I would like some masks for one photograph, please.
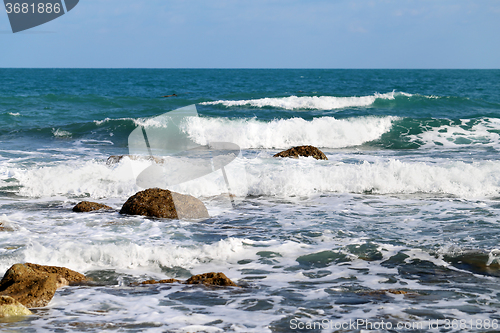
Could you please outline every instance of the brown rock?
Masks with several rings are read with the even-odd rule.
[[[307,145],[309,146],[302,146],[294,147],[276,154],[272,157],[286,157],[299,158],[297,157],[302,156],[306,157],[311,156],[319,160],[328,160],[326,156],[322,151],[317,148],[313,146]]]
[[[372,290],[367,292],[363,292],[363,294],[370,295],[378,295],[390,293],[393,294],[401,294],[405,295],[410,293],[408,291],[393,289],[383,289],[381,290]]]
[[[166,279],[162,280],[158,280],[160,281],[153,280],[149,280],[139,283],[142,284],[146,285],[149,284],[153,284],[170,283],[182,283],[182,281],[175,279]]]
[[[189,195],[184,195],[174,192],[157,188],[152,188],[137,193],[131,197],[125,202],[120,211],[121,214],[140,215],[151,217],[178,219],[196,219],[209,217],[207,209],[201,201]]]
[[[234,286],[239,287],[235,283],[225,276],[225,274],[220,272],[216,273],[210,272],[212,273],[207,273],[203,274],[195,275],[189,278],[186,282],[186,284],[202,284],[206,285],[227,286]]]
[[[7,317],[14,317],[21,316],[30,315],[33,313],[29,309],[11,297],[9,296],[0,296],[0,318]]]
[[[81,274],[63,267],[45,266],[28,263],[23,264],[16,264],[9,268],[0,282],[0,294],[10,296],[25,306],[29,308],[46,306],[52,298],[57,288],[67,285],[73,282],[79,282],[88,280],[85,276]]]
[[[87,212],[104,209],[109,209],[111,210],[112,208],[106,205],[98,203],[86,201],[82,201],[75,206],[73,208],[73,212]]]

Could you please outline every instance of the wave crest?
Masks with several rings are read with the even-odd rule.
[[[281,148],[287,148],[300,145],[313,145],[318,147],[337,148],[355,146],[378,139],[383,134],[390,130],[393,122],[397,117],[386,116],[388,117],[365,117],[342,119],[336,119],[332,117],[322,117],[308,121],[301,118],[279,119],[268,122],[259,121],[255,119],[239,119],[229,120],[225,118],[192,118],[187,121],[183,129],[196,143],[203,144],[210,142],[232,142],[243,148],[262,148],[266,149]]]
[[[350,107],[363,107],[372,105],[377,99],[387,99],[391,100],[398,96],[403,96],[410,97],[413,95],[402,92],[394,92],[381,94],[377,93],[367,96],[338,97],[330,96],[304,96],[300,97],[296,96],[283,97],[279,98],[266,98],[247,100],[222,100],[200,103],[203,105],[216,105],[220,104],[227,107],[242,106],[246,105],[259,108],[270,107],[280,108],[290,110],[304,109],[319,110],[323,110],[340,109]]]

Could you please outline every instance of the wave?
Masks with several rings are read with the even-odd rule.
[[[426,118],[422,119],[406,118],[400,118],[392,122],[393,126],[389,132],[385,133],[378,139],[374,143],[378,144],[384,148],[395,149],[417,148],[424,149],[451,149],[467,147],[492,147],[496,149],[500,149],[500,118],[492,118],[458,119],[453,120],[449,119],[444,119]]]
[[[377,146],[383,149],[451,149],[469,147],[492,147],[500,150],[500,118],[492,117],[485,117],[466,119],[422,118],[387,116],[360,116],[343,118],[328,116],[306,119],[297,117],[268,120],[261,120],[257,118],[200,117],[188,118],[181,125],[183,131],[194,141],[202,145],[208,142],[232,142],[244,149],[284,149],[300,145],[312,145],[322,148],[338,149],[364,145]],[[96,120],[91,122],[69,124],[66,126],[7,131],[0,135],[8,137],[43,139],[70,139],[76,141],[90,139],[110,142],[117,146],[126,146],[129,134],[138,126],[151,127],[166,127],[154,118],[128,118]]]
[[[279,148],[288,148],[299,145],[313,145],[319,147],[337,148],[355,146],[377,139],[390,130],[393,122],[398,117],[365,117],[342,119],[336,119],[332,117],[322,117],[308,121],[301,118],[282,119],[265,122],[254,119],[236,119],[230,120],[226,118],[191,118],[184,124],[183,129],[196,143],[203,144],[210,142],[232,142],[243,148],[262,148],[266,149]]]
[[[250,106],[260,108],[270,107],[279,108],[290,110],[306,109],[313,110],[323,110],[340,109],[350,107],[364,107],[372,105],[377,99],[382,99],[393,100],[399,96],[412,97],[412,94],[401,92],[396,92],[392,92],[383,94],[375,93],[374,95],[355,97],[314,96],[303,96],[301,97],[295,96],[276,98],[266,98],[247,100],[221,100],[210,102],[204,102],[199,104],[204,105],[215,105],[220,104],[227,107],[242,106]],[[433,99],[433,96],[428,97]]]
[[[276,159],[269,156],[261,156],[254,158],[242,158],[243,169],[239,168],[226,170],[232,192],[237,196],[254,195],[258,196],[297,197],[329,193],[413,194],[449,195],[465,198],[494,197],[500,195],[500,161],[487,161],[468,163],[457,161],[444,160],[438,163],[430,163],[390,159],[377,159],[371,162],[364,160],[353,162],[334,161],[330,155],[331,161],[317,161],[312,158],[294,159]],[[8,170],[8,175],[19,184],[18,194],[27,197],[49,197],[62,196],[67,197],[116,198],[125,199],[140,190],[135,181],[131,163],[140,163],[144,169],[149,162],[124,159],[112,167],[106,165],[104,161],[73,162],[51,166]],[[227,188],[219,170],[210,175],[170,188],[172,190],[200,197],[209,197],[227,194]]]

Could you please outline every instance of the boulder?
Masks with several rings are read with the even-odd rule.
[[[9,317],[30,315],[33,313],[29,309],[17,301],[13,298],[9,296],[0,296],[0,318]]]
[[[220,273],[209,272],[211,273],[207,273],[191,276],[186,282],[186,284],[202,284],[206,285],[227,286],[238,286],[227,277],[226,277],[224,273],[218,272]]]
[[[209,218],[208,211],[201,201],[189,195],[184,195],[174,192],[157,188],[152,188],[137,193],[131,197],[125,202],[120,211],[121,214],[140,215],[151,217],[178,219],[192,219]]]
[[[112,208],[106,205],[98,203],[86,201],[82,201],[75,206],[73,208],[73,212],[87,212],[104,209],[108,209],[111,210]]]
[[[311,156],[319,160],[328,160],[328,159],[324,153],[316,147],[308,145],[309,146],[302,146],[294,147],[276,154],[272,157],[288,157],[297,158],[300,156],[308,157]]]
[[[29,263],[22,264],[18,263],[9,268],[0,282],[0,295],[4,295],[9,296],[28,308],[38,307],[42,307],[47,305],[55,294],[56,289],[71,283],[86,281],[88,280],[84,275],[63,267],[45,266]]]

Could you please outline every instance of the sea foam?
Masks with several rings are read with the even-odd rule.
[[[363,160],[357,162],[331,161],[318,161],[312,158],[290,159],[258,158],[242,158],[240,167],[234,175],[229,167],[228,174],[231,192],[240,197],[249,195],[282,197],[309,196],[324,193],[360,193],[401,194],[424,193],[436,195],[452,195],[465,198],[488,197],[497,196],[500,192],[500,161],[486,161],[470,163],[459,161],[444,161],[432,164],[421,162],[392,159],[376,159],[370,162]],[[21,186],[18,194],[29,197],[45,197],[64,196],[68,197],[115,198],[124,199],[142,189],[135,184],[134,175],[128,161],[124,160],[111,168],[102,162],[89,161],[78,164],[72,163],[14,171],[13,176]],[[198,197],[210,197],[227,194],[228,189],[219,171],[212,174],[169,188],[172,190]]]
[[[224,118],[191,118],[184,124],[183,129],[194,141],[200,144],[207,144],[207,142],[232,142],[243,148],[263,148],[267,149],[278,148],[288,148],[295,146],[307,144],[319,147],[338,148],[355,146],[378,139],[383,134],[390,130],[393,122],[397,117],[385,116],[387,117],[364,117],[341,119],[337,119],[333,117],[320,117],[309,121],[301,118],[281,119],[265,122],[254,119],[237,119],[231,120]]]
[[[296,96],[283,97],[279,98],[266,98],[246,100],[222,100],[200,103],[203,105],[223,105],[227,107],[242,106],[246,105],[259,108],[270,107],[280,108],[290,110],[304,109],[321,110],[325,110],[338,109],[350,107],[363,107],[371,105],[378,99],[387,99],[391,100],[400,95],[409,97],[413,95],[406,93],[393,91],[388,93],[381,94],[377,93],[367,96],[336,97],[332,96],[304,96],[300,97]]]

